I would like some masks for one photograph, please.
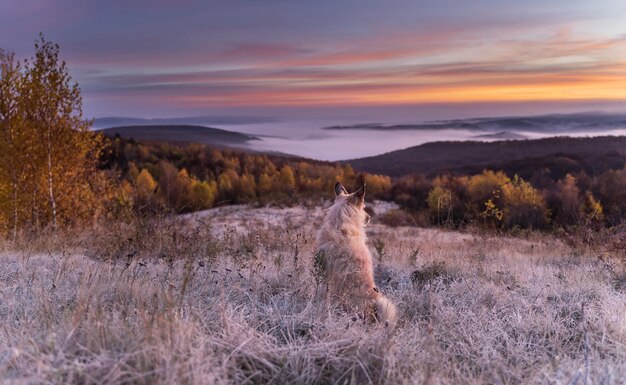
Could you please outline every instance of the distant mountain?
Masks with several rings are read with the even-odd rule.
[[[474,136],[473,138],[480,139],[487,139],[508,140],[521,140],[526,139],[526,136],[512,132],[504,131],[503,131],[491,134],[483,134]]]
[[[549,133],[578,132],[604,131],[615,129],[626,129],[626,114],[621,114],[591,113],[563,114],[545,115],[539,116],[517,117],[477,118],[467,119],[444,120],[412,124],[387,125],[376,123],[358,124],[324,127],[328,130],[424,130],[457,129],[488,132],[517,131]]]
[[[447,171],[451,172],[466,173],[472,171],[480,172],[482,168],[498,169],[499,165],[518,161],[522,163],[541,157],[570,155],[579,159],[587,157],[602,157],[609,154],[613,162],[622,163],[613,165],[619,168],[623,167],[626,156],[626,136],[601,136],[603,137],[583,138],[559,137],[531,140],[517,140],[490,142],[467,141],[463,142],[433,142],[376,156],[344,161],[353,166],[356,170],[393,176],[401,176],[413,173],[421,173],[433,176]]]
[[[243,146],[252,141],[260,139],[250,135],[209,127],[188,125],[133,125],[131,126],[123,126],[108,128],[100,131],[105,135],[111,137],[117,135],[129,139],[133,139],[137,141],[158,141],[181,142],[191,142],[214,145],[220,147],[239,146]]]
[[[100,129],[121,126],[133,126],[146,125],[150,126],[161,125],[200,125],[204,126],[219,125],[232,125],[245,124],[268,123],[279,121],[278,119],[270,117],[248,116],[196,116],[194,117],[156,118],[154,119],[149,119],[129,117],[106,117],[94,119],[93,129]]]

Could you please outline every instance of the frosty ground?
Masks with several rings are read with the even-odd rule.
[[[390,228],[375,221],[367,230],[379,289],[397,304],[400,318],[396,330],[365,322],[356,314],[344,313],[314,299],[321,283],[314,264],[315,232],[323,216],[323,208],[259,208],[231,206],[175,218],[141,219],[99,227],[70,238],[54,235],[21,243],[2,243],[0,258],[0,384],[10,384],[411,384],[621,384],[626,383],[626,276],[621,256],[609,249],[567,242],[554,235],[528,233],[521,236],[498,236],[494,233],[406,227]],[[379,214],[390,208],[380,203],[373,208]]]

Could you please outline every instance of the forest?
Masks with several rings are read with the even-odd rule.
[[[403,208],[387,214],[385,219],[389,224],[450,225],[456,227],[471,224],[500,229],[522,228],[543,229],[577,226],[611,227],[621,224],[626,208],[626,168],[610,169],[596,175],[589,175],[583,171],[557,179],[543,178],[534,184],[518,176],[488,169],[472,175],[458,175],[444,174],[429,178],[420,173],[397,178],[355,171],[349,164],[332,163],[271,155],[247,153],[235,150],[213,148],[207,145],[160,142],[139,143],[118,137],[110,139],[106,160],[101,165],[103,169],[117,174],[119,179],[117,194],[118,207],[132,207],[136,210],[168,210],[178,212],[194,211],[218,205],[242,203],[292,205],[296,204],[317,205],[323,200],[332,198],[332,186],[337,179],[349,185],[355,185],[358,177],[365,178],[370,199],[392,200]]]

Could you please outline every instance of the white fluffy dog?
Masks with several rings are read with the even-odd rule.
[[[328,212],[317,235],[318,255],[325,259],[325,273],[326,293],[332,300],[349,309],[361,312],[368,318],[373,318],[390,327],[395,327],[396,313],[395,306],[376,288],[373,276],[372,256],[366,244],[367,238],[363,228],[368,224],[370,217],[364,210],[365,182],[361,188],[352,194],[348,193],[341,183],[337,182],[335,186],[336,200]]]

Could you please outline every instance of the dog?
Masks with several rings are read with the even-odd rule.
[[[367,319],[371,319],[381,322],[391,328],[395,327],[396,317],[396,307],[376,287],[374,282],[372,256],[366,244],[367,239],[364,227],[369,223],[370,217],[365,210],[365,182],[355,193],[349,193],[341,183],[337,182],[335,186],[335,202],[329,209],[317,234],[317,256],[323,256],[325,261],[324,278],[325,283],[324,292],[326,298],[343,307],[363,314]]]

